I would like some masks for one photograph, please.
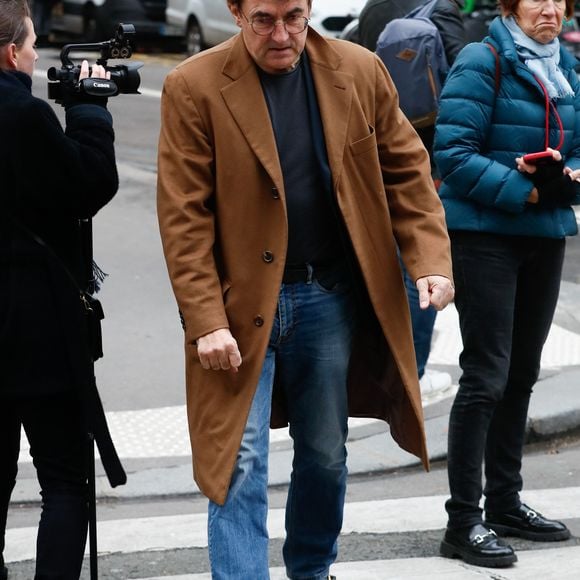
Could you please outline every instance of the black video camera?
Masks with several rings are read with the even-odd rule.
[[[126,59],[131,58],[133,51],[131,42],[136,30],[132,24],[119,24],[114,37],[107,41],[96,43],[70,44],[64,46],[60,55],[62,65],[60,69],[52,66],[48,71],[48,97],[62,105],[68,96],[111,97],[120,94],[139,94],[140,76],[138,70],[144,63],[137,62],[124,65],[107,66],[107,59]],[[97,64],[104,66],[106,71],[110,72],[110,80],[91,77],[79,81],[80,71],[80,65],[75,65],[69,57],[70,51],[80,51],[101,52]]]

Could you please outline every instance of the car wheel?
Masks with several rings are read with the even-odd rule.
[[[199,24],[196,19],[192,19],[189,23],[187,28],[186,37],[186,48],[188,55],[193,55],[199,53],[203,48],[203,41],[201,28]]]

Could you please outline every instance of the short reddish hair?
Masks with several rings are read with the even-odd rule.
[[[521,0],[498,0],[498,4],[503,15],[510,15],[516,12],[519,4]],[[574,8],[575,0],[566,0],[566,9],[565,14],[566,18],[571,18],[574,14]]]

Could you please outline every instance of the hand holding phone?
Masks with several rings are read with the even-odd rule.
[[[554,157],[551,150],[544,151],[526,154],[523,157],[524,163],[532,165],[544,165],[548,164],[559,163]]]
[[[565,167],[564,161],[560,153],[554,150],[547,150],[545,151],[527,155],[517,161],[519,166],[521,162],[533,165],[533,172],[528,172],[529,177],[533,183],[538,196],[537,204],[546,208],[568,207],[576,197],[576,184]],[[559,158],[555,160],[554,155]]]

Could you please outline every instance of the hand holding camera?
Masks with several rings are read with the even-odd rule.
[[[133,51],[131,41],[136,29],[130,24],[119,24],[114,37],[110,40],[98,43],[70,44],[63,47],[60,57],[62,65],[60,69],[52,66],[48,72],[49,83],[48,90],[48,96],[66,108],[75,104],[84,103],[93,103],[105,106],[108,98],[120,94],[139,94],[140,77],[138,70],[144,65],[138,62],[125,65],[108,66],[107,61],[111,59],[130,59]],[[75,50],[94,51],[101,53],[97,63],[91,70],[85,60],[81,65],[75,65],[69,56],[70,52]]]
[[[92,77],[93,78],[110,79],[110,72],[106,70],[103,66],[96,64],[92,68],[89,68],[88,60],[83,60],[81,64],[80,72],[79,76],[79,80],[83,80],[86,78]]]
[[[85,86],[84,81],[94,84],[98,84],[103,80],[110,81],[110,72],[106,70],[104,66],[96,64],[90,67],[87,60],[83,60],[80,66],[78,84],[84,89],[76,91],[71,91],[63,95],[62,103],[65,109],[67,109],[78,104],[96,104],[105,107],[109,97],[90,95],[84,88]]]

